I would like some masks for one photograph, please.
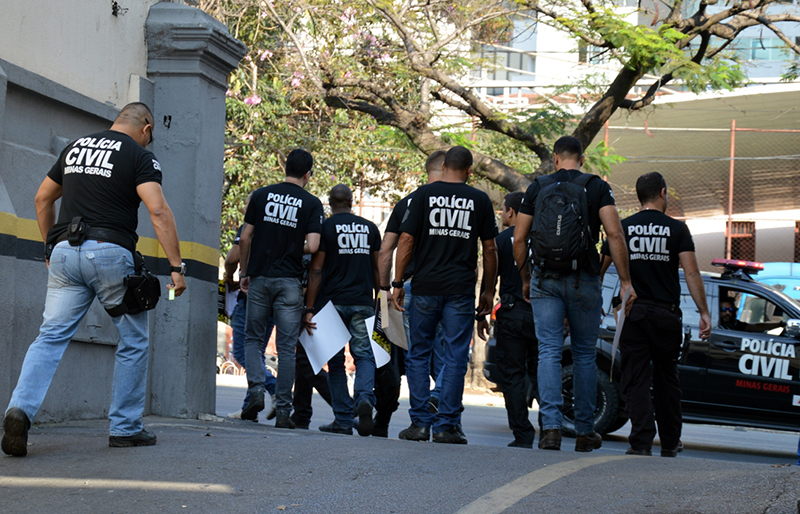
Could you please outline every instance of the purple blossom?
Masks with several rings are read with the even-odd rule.
[[[270,50],[265,50],[261,55],[260,57],[260,61],[264,61],[264,60],[273,56],[273,54]]]
[[[258,95],[254,93],[251,97],[245,98],[244,103],[248,105],[257,105],[261,103],[261,99]]]

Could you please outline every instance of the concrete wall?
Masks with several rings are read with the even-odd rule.
[[[182,256],[187,265],[187,293],[172,303],[163,298],[150,314],[151,348],[147,411],[170,416],[191,417],[214,410],[214,363],[216,343],[216,293],[225,116],[224,98],[227,74],[244,54],[244,46],[229,35],[225,27],[197,9],[173,2],[129,4],[129,12],[114,17],[108,3],[70,5],[68,10],[53,2],[36,1],[23,3],[4,2],[0,25],[0,300],[4,307],[0,312],[0,407],[5,408],[15,385],[26,349],[36,336],[44,307],[47,275],[33,201],[36,190],[63,147],[72,139],[109,127],[121,107],[131,101],[143,101],[152,106],[156,121],[154,150],[164,169],[163,189],[178,222]],[[104,417],[108,412],[114,356],[118,335],[106,313],[95,303],[63,358],[37,421]],[[148,268],[161,275],[162,284],[169,281],[168,264],[155,236],[147,211],[142,207],[139,214],[139,250],[145,255]]]
[[[128,90],[131,75],[146,76],[145,20],[151,7],[159,0],[139,0],[135,2],[119,2],[126,11],[113,16],[111,1],[67,2],[40,0],[15,1],[3,0],[0,9],[0,38],[3,42],[0,57],[29,71],[103,103],[120,106],[129,102]]]

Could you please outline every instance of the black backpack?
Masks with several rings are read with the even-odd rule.
[[[588,221],[589,215],[586,186],[596,175],[584,173],[573,180],[560,182],[549,176],[538,177],[540,189],[535,202],[535,211],[530,237],[530,244],[532,264],[545,271],[567,273],[583,269],[589,259],[589,249],[592,242]]]

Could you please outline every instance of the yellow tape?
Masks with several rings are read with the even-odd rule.
[[[42,240],[37,221],[18,217],[10,213],[0,211],[0,233],[16,237],[21,239],[39,242]],[[196,242],[182,241],[180,245],[182,259],[186,261],[190,260],[207,264],[215,267],[219,266],[219,250]],[[156,238],[140,237],[136,249],[147,257],[167,258]]]

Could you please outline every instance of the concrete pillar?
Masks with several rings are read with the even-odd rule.
[[[245,54],[245,46],[229,34],[225,26],[197,8],[163,1],[151,7],[146,23],[146,39],[148,51],[147,78],[154,84],[153,105],[155,124],[153,150],[162,165],[164,192],[177,221],[183,259],[187,265],[187,292],[172,303],[164,297],[152,316],[154,327],[151,345],[150,388],[149,413],[175,417],[195,417],[199,414],[215,412],[215,365],[217,318],[216,304],[219,253],[220,215],[222,191],[227,77]],[[148,258],[148,265],[156,268],[159,275],[168,277],[168,264],[149,224],[140,222],[140,249]],[[148,213],[143,208],[139,218],[147,219]]]

